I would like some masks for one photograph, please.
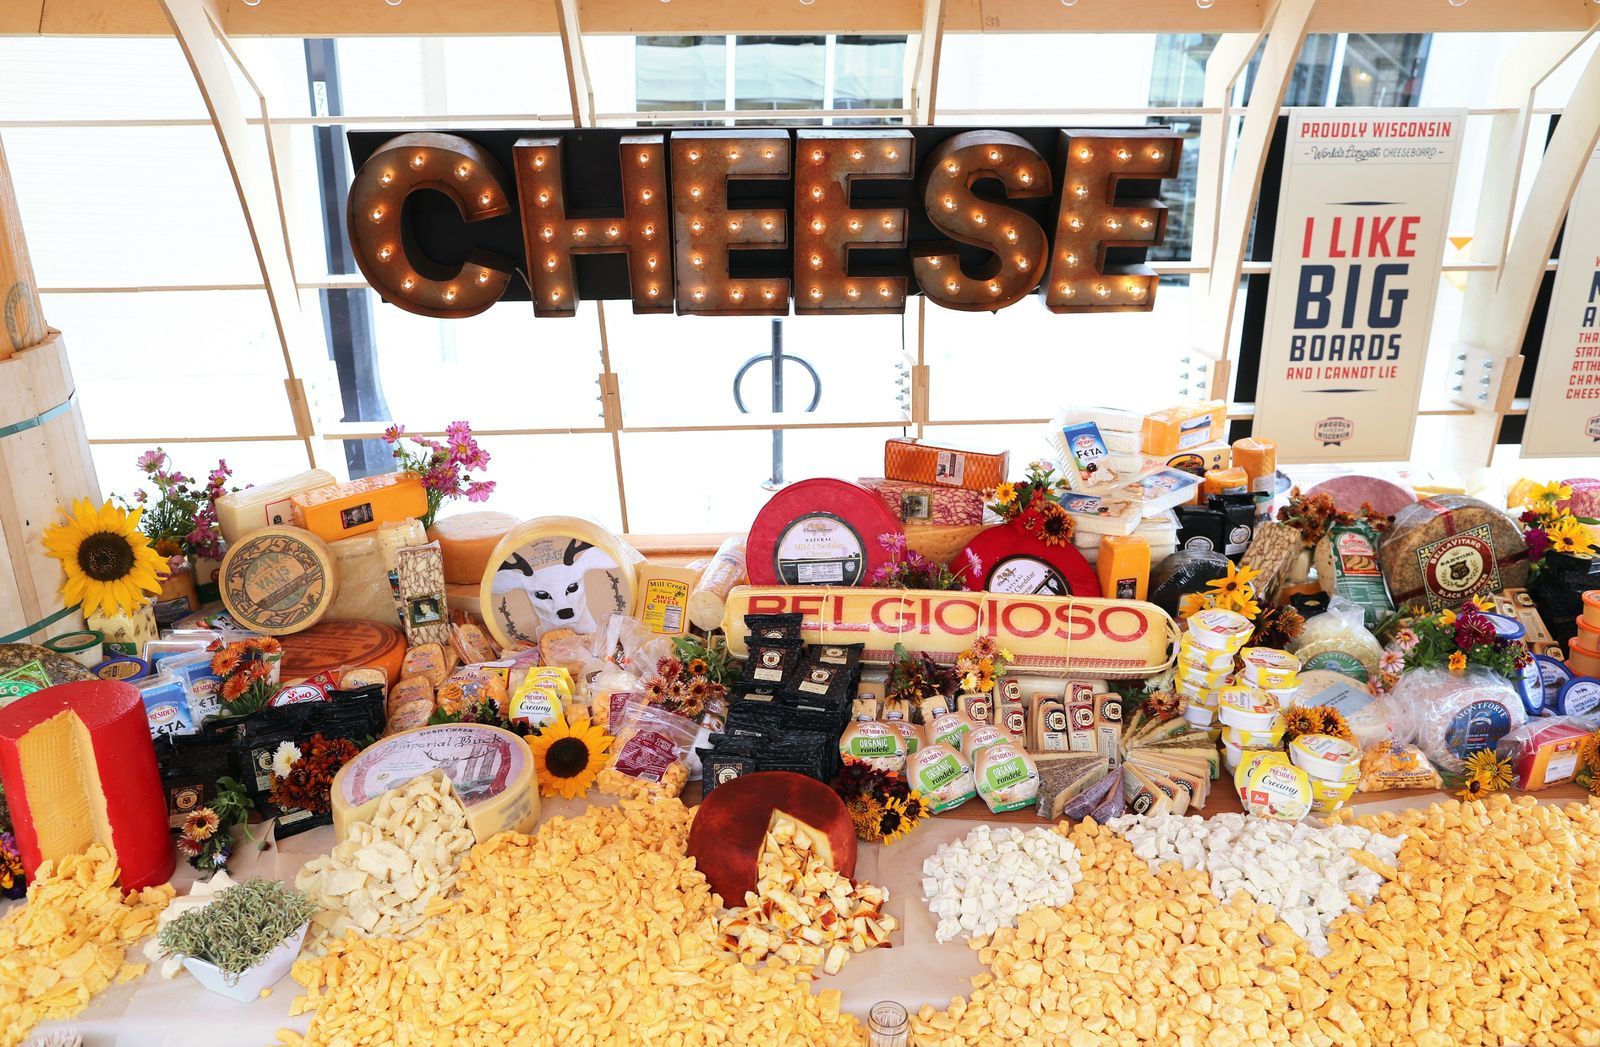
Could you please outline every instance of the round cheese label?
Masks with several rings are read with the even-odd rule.
[[[862,583],[866,560],[866,544],[862,536],[844,519],[829,512],[817,512],[800,516],[781,529],[774,557],[774,568],[782,584],[855,586]]]
[[[1415,553],[1424,589],[1432,605],[1454,607],[1478,592],[1501,589],[1498,564],[1492,542],[1492,530],[1486,523],[1418,548]]]
[[[1444,736],[1444,746],[1455,757],[1463,760],[1472,753],[1493,748],[1512,726],[1512,717],[1509,708],[1499,700],[1487,698],[1473,701],[1458,711],[1447,726]],[[1600,682],[1597,682],[1597,698],[1600,698]]]
[[[1560,690],[1556,705],[1557,712],[1565,716],[1586,716],[1600,708],[1600,680],[1584,677],[1578,677],[1567,682]]]
[[[317,623],[331,606],[337,593],[337,577],[328,545],[311,532],[292,527],[270,527],[251,533],[230,548],[222,561],[219,584],[221,598],[230,615],[247,630],[272,635],[296,632]]]
[[[380,740],[360,753],[338,773],[335,787],[338,795],[351,806],[359,806],[423,774],[440,768],[449,779],[464,806],[470,808],[500,795],[532,766],[527,744],[509,732],[481,725],[448,724],[422,727]]]
[[[1039,594],[1057,596],[1070,595],[1071,590],[1065,578],[1050,564],[1029,556],[1012,556],[999,561],[987,578],[986,590],[990,592],[1013,594]]]
[[[503,537],[490,557],[480,589],[480,606],[486,623],[501,647],[536,643],[545,633],[562,628],[585,636],[600,631],[613,616],[627,614],[633,602],[635,571],[620,541],[598,524],[575,517],[543,517],[515,526]]]
[[[1539,673],[1543,695],[1542,706],[1548,708],[1556,708],[1558,697],[1562,687],[1575,677],[1570,668],[1562,661],[1545,655],[1533,655],[1533,663]]]

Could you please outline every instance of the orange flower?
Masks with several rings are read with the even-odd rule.
[[[1465,669],[1467,664],[1467,657],[1462,651],[1456,651],[1449,656],[1448,665],[1450,670],[1459,672]]]

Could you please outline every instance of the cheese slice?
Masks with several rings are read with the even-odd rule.
[[[394,472],[317,488],[295,494],[289,499],[295,524],[318,535],[327,542],[376,531],[385,523],[421,517],[428,511],[427,497],[420,477],[410,472]]]
[[[489,511],[464,513],[439,519],[427,531],[427,539],[439,541],[441,550],[446,583],[479,585],[497,544],[518,522],[517,518],[505,513]]]
[[[298,632],[320,622],[336,600],[339,579],[329,546],[314,534],[296,527],[268,527],[257,530],[230,547],[223,560],[219,577],[220,596],[231,617],[245,630],[274,636]]]
[[[511,732],[484,725],[459,723],[425,726],[381,738],[340,769],[331,787],[332,816],[337,837],[342,841],[356,821],[370,817],[383,793],[439,768],[447,775],[465,807],[468,823],[480,844],[503,831],[531,832],[539,815],[539,801],[532,754],[525,741]]]
[[[290,500],[294,495],[336,483],[335,477],[324,469],[314,469],[267,484],[255,486],[221,496],[215,503],[219,527],[228,544],[232,545],[252,532],[265,527],[289,525],[293,522]]]

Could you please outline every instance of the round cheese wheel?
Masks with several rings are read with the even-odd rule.
[[[5,701],[50,685],[94,679],[96,675],[74,659],[37,645],[15,643],[0,645],[0,677],[7,677],[6,683],[0,686],[0,708]]]
[[[759,852],[774,812],[780,812],[815,831],[813,836],[818,854],[831,860],[834,868],[846,877],[854,876],[857,857],[857,839],[845,804],[831,788],[815,779],[786,771],[764,771],[743,775],[717,787],[696,810],[686,848],[711,887],[729,906],[742,904],[746,892],[755,891]]]
[[[475,724],[439,724],[402,731],[378,740],[341,768],[334,778],[330,791],[333,822],[337,837],[344,840],[351,825],[373,810],[383,793],[439,768],[448,777],[466,811],[468,824],[480,844],[502,831],[531,832],[540,812],[533,754],[523,739],[500,728]]]
[[[465,513],[440,519],[427,529],[427,538],[439,542],[443,561],[444,576],[447,583],[475,585],[480,582],[499,542],[518,522],[517,518],[505,513],[489,511]]]
[[[337,593],[338,579],[329,545],[315,535],[298,527],[267,527],[250,534],[228,549],[222,562],[219,579],[221,598],[230,615],[247,630],[273,636],[294,633],[316,624],[331,607]]]
[[[753,520],[747,546],[747,573],[753,585],[814,585],[869,586],[877,569],[890,559],[878,536],[903,533],[901,522],[878,495],[858,484],[834,478],[814,478],[796,482],[774,494]]]
[[[960,567],[968,553],[977,556],[982,565],[983,591],[1013,594],[1040,594],[1058,596],[1100,597],[1102,593],[1096,573],[1078,549],[1071,544],[1052,546],[1025,530],[1017,519],[1003,525],[988,528],[974,538],[950,562]]]
[[[627,614],[633,603],[636,578],[633,559],[620,539],[596,522],[573,516],[540,517],[514,526],[496,545],[479,580],[480,612],[491,634],[503,648],[535,644],[545,632],[560,628],[585,635],[600,631],[613,615]]]
[[[345,668],[370,668],[383,670],[392,686],[397,681],[407,648],[404,633],[396,626],[367,621],[342,621],[323,623],[280,640],[284,651],[280,665],[281,681],[286,684],[298,682],[324,671],[333,671]]]

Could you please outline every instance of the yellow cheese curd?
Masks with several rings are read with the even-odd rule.
[[[635,1044],[858,1044],[865,1038],[857,1019],[841,1012],[839,991],[810,992],[810,969],[774,963],[752,968],[724,949],[712,893],[684,847],[693,812],[674,799],[594,808],[579,818],[552,817],[534,836],[503,833],[474,848],[463,865],[458,894],[431,906],[440,919],[410,940],[346,938],[331,944],[326,957],[297,961],[292,975],[308,990],[291,1013],[316,1012],[305,1036],[280,1030],[280,1043],[314,1045],[437,1045],[559,1044],[563,1047]]]
[[[984,1047],[1017,1044],[1105,1045],[1180,1044],[1231,1047],[1277,1044],[1334,1047],[1600,1044],[1600,850],[1600,800],[1559,808],[1497,793],[1483,804],[1454,802],[1355,819],[1339,810],[1328,821],[1352,821],[1380,833],[1407,835],[1395,868],[1360,850],[1353,855],[1388,880],[1368,909],[1339,915],[1330,926],[1331,954],[1320,960],[1273,912],[1239,891],[1226,905],[1211,895],[1208,873],[1167,862],[1154,873],[1114,831],[1089,821],[1056,827],[1078,846],[1082,876],[1069,906],[1026,912],[1013,928],[971,941],[987,971],[972,978],[973,992],[942,1010],[926,1005],[912,1018],[912,1034],[919,1047]]]

